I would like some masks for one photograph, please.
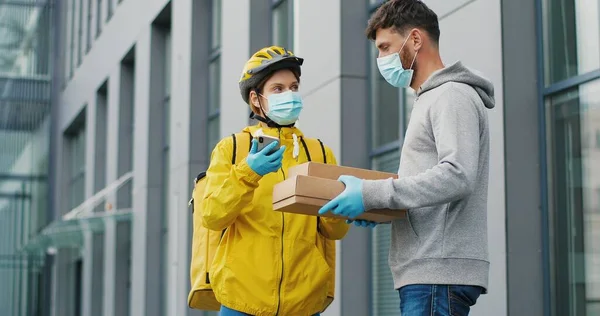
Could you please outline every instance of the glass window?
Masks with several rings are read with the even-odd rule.
[[[71,51],[70,58],[69,77],[71,78],[73,76],[76,63],[76,54],[75,50],[76,48],[74,44],[75,42],[75,35],[76,29],[75,25],[76,21],[75,20],[76,0],[72,0],[71,2],[70,0],[70,9],[69,7],[71,17],[70,30],[70,53]]]
[[[212,21],[211,44],[212,42],[211,49],[214,51],[220,49],[221,43],[221,0],[212,0]]]
[[[543,0],[543,10],[545,62],[545,81],[547,85],[600,68],[600,2],[596,0]]]
[[[172,40],[171,33],[169,29],[165,34],[165,40],[164,47],[165,51],[164,58],[164,72],[165,70],[164,79],[164,95],[166,99],[170,97],[171,87],[171,67],[172,43],[171,45]]]
[[[371,44],[371,71],[370,75],[371,107],[372,147],[377,148],[389,143],[393,142],[399,139],[400,131],[400,100],[401,90],[390,85],[386,81],[380,74],[376,63],[376,59],[378,54],[377,49]]]
[[[78,3],[78,35],[77,56],[77,64],[80,65],[82,61],[82,57],[83,37],[83,30],[84,12],[83,8],[84,0],[79,0]]]
[[[114,11],[113,2],[113,0],[107,0],[108,12],[107,13],[107,21],[109,21],[113,15]]]
[[[549,179],[551,253],[553,307],[555,315],[600,315],[600,201],[595,197],[600,189],[600,148],[583,143],[583,135],[596,133],[600,128],[600,79],[549,97],[546,102]]]
[[[88,0],[87,3],[87,26],[86,33],[87,31],[86,40],[86,52],[89,52],[91,48],[92,40],[92,11],[93,13],[92,7],[93,3],[92,0]]]
[[[220,138],[220,119],[219,115],[220,105],[220,57],[210,63],[209,68],[209,105],[208,128],[208,146],[210,152],[219,140]]]
[[[273,2],[272,13],[272,44],[275,45],[284,46],[286,49],[293,50],[293,0],[280,0]]]
[[[208,145],[209,151],[213,151],[212,150],[220,140],[220,121],[218,116],[215,117],[208,120]]]
[[[219,110],[220,104],[220,58],[219,56],[209,64],[209,113],[213,114]]]
[[[135,65],[134,67],[135,60],[132,60],[131,63],[121,63],[121,74],[119,82],[120,85],[118,94],[120,94],[119,101],[118,133],[119,137],[118,144],[118,176],[121,177],[127,172],[132,171],[133,161],[134,133],[134,94],[133,87],[135,87]],[[116,209],[130,209],[132,206],[132,195],[133,181],[129,180],[118,190],[117,197],[117,205]]]
[[[102,30],[102,26],[103,22],[102,17],[102,0],[97,0],[96,15],[96,37],[97,37],[101,34]]]
[[[86,135],[85,128],[81,128],[75,133],[68,136],[68,152],[70,168],[69,191],[70,201],[67,212],[72,209],[80,205],[85,199],[85,176],[86,160],[85,156],[86,150]]]
[[[372,249],[372,280],[373,316],[395,315],[398,313],[399,297],[394,288],[392,276],[388,262],[389,247],[391,239],[391,225],[379,225],[373,230]],[[399,149],[396,149],[373,159],[373,169],[386,172],[396,173],[398,169],[400,153]]]
[[[172,50],[171,33],[169,29],[165,34],[164,49],[164,82],[163,121],[163,129],[162,168],[162,214],[162,250],[163,254],[162,271],[163,283],[162,290],[163,288],[162,299],[163,315],[169,315],[167,301],[168,293],[164,290],[168,289],[169,281],[169,275],[168,271],[169,261],[169,215],[170,169],[170,124],[171,110],[170,103],[171,81],[171,68]]]
[[[211,60],[208,67],[209,75],[208,111],[207,134],[208,155],[210,155],[214,147],[220,139],[220,89],[221,71],[220,56],[221,34],[221,11],[222,9],[220,0],[212,0],[212,26],[211,49],[212,53]]]

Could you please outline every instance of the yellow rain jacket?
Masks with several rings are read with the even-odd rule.
[[[288,168],[308,161],[304,147],[300,144],[298,160],[293,158],[293,134],[300,138],[304,135],[296,128],[269,128],[257,126],[245,127],[244,131],[255,135],[260,127],[265,135],[280,137],[280,144],[286,146],[281,169],[276,173],[271,173],[262,177],[255,173],[243,159],[233,167],[231,163],[233,141],[231,137],[221,140],[212,153],[202,205],[203,224],[208,229],[218,231],[226,229],[210,269],[212,287],[218,301],[229,308],[253,315],[313,315],[323,310],[327,304],[328,285],[332,271],[324,257],[324,238],[338,240],[344,237],[349,227],[344,220],[278,212],[272,210],[272,193],[274,185],[285,180]],[[336,164],[336,160],[330,148],[326,147],[327,163]]]

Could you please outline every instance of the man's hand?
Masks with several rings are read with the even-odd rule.
[[[378,223],[370,221],[362,220],[346,220],[347,225],[348,224],[352,224],[352,222],[355,226],[360,227],[373,228],[377,226],[378,224]]]
[[[341,194],[323,206],[319,211],[320,216],[328,212],[353,219],[365,212],[362,193],[362,184],[363,180],[352,176],[340,176],[338,180],[345,184],[346,188]]]

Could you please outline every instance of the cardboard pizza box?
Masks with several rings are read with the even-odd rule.
[[[329,212],[323,215],[318,214],[319,209],[328,202],[343,192],[345,188],[344,184],[337,180],[301,175],[295,176],[275,185],[273,193],[273,208],[275,211],[300,214],[316,216],[345,218],[333,214]],[[372,210],[364,213],[354,219],[368,220],[379,223],[387,223],[406,216],[406,211],[402,210],[391,210]]]
[[[389,173],[371,170],[350,167],[333,165],[311,162],[305,163],[289,168],[288,173],[289,178],[300,175],[336,180],[342,175],[348,175],[367,180],[379,180],[392,178],[397,180],[398,175],[393,173]]]

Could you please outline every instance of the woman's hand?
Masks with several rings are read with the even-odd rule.
[[[281,168],[282,164],[283,154],[285,150],[285,146],[281,146],[278,150],[270,154],[269,153],[277,146],[279,142],[273,142],[266,146],[261,151],[257,152],[258,146],[258,141],[255,139],[253,139],[251,149],[246,159],[248,166],[256,173],[261,176],[265,175],[272,172],[275,172]]]

